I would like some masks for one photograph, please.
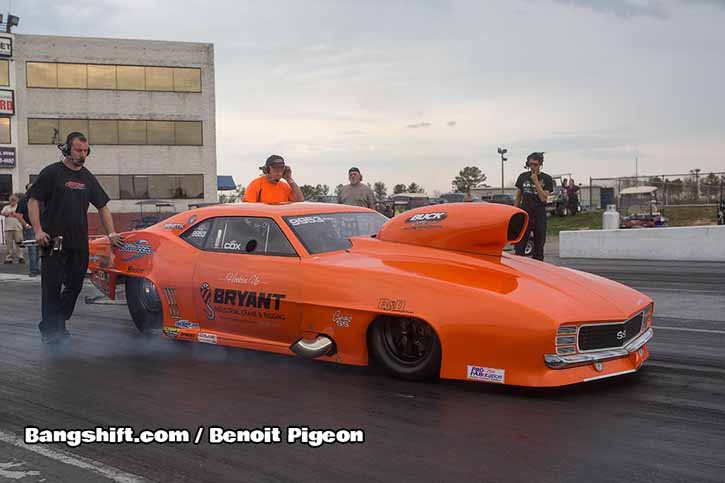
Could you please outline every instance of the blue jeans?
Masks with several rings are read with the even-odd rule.
[[[28,266],[29,274],[34,275],[39,275],[40,273],[39,259],[37,246],[28,247]],[[23,236],[24,240],[35,240],[35,234],[33,228],[27,228],[23,230]]]

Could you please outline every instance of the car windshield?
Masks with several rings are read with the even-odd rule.
[[[346,249],[351,247],[350,237],[359,236],[369,236],[378,232],[380,228],[388,219],[379,213],[375,212],[350,212],[346,213],[325,213],[300,216],[288,216],[283,218],[310,254],[315,254]]]

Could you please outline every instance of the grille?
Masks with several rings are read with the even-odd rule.
[[[580,351],[586,351],[621,347],[640,333],[643,321],[643,314],[640,313],[631,319],[621,324],[612,324],[590,325],[584,326],[579,329],[578,342]]]

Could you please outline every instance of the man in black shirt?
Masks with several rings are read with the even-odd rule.
[[[44,342],[51,343],[70,335],[64,324],[72,315],[77,298],[82,288],[89,258],[87,213],[90,202],[97,208],[104,228],[112,244],[117,247],[123,240],[114,230],[112,216],[107,205],[109,198],[95,177],[83,165],[90,151],[86,137],[82,133],[74,132],[69,134],[65,144],[58,146],[64,156],[63,160],[45,167],[27,193],[29,217],[35,233],[35,239],[41,247],[47,247],[55,237],[62,236],[62,248],[59,253],[46,249],[41,266],[42,304],[42,320],[39,327]],[[39,206],[39,202],[43,204],[42,214]]]
[[[529,221],[523,237],[520,242],[515,245],[515,254],[524,255],[526,245],[533,231],[533,258],[543,261],[546,236],[547,220],[546,205],[548,197],[553,190],[553,179],[547,174],[540,171],[544,161],[543,152],[533,152],[527,158],[526,167],[530,170],[520,174],[516,182],[517,192],[514,205],[526,211],[529,217]]]

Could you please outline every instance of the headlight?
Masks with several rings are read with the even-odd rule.
[[[576,343],[577,325],[565,325],[559,327],[557,331],[557,335],[555,339],[556,349],[556,353],[560,355],[571,354],[576,353]]]
[[[653,313],[653,303],[651,303],[647,305],[648,306],[644,309],[643,318],[643,330],[644,330],[651,325],[651,320]]]

